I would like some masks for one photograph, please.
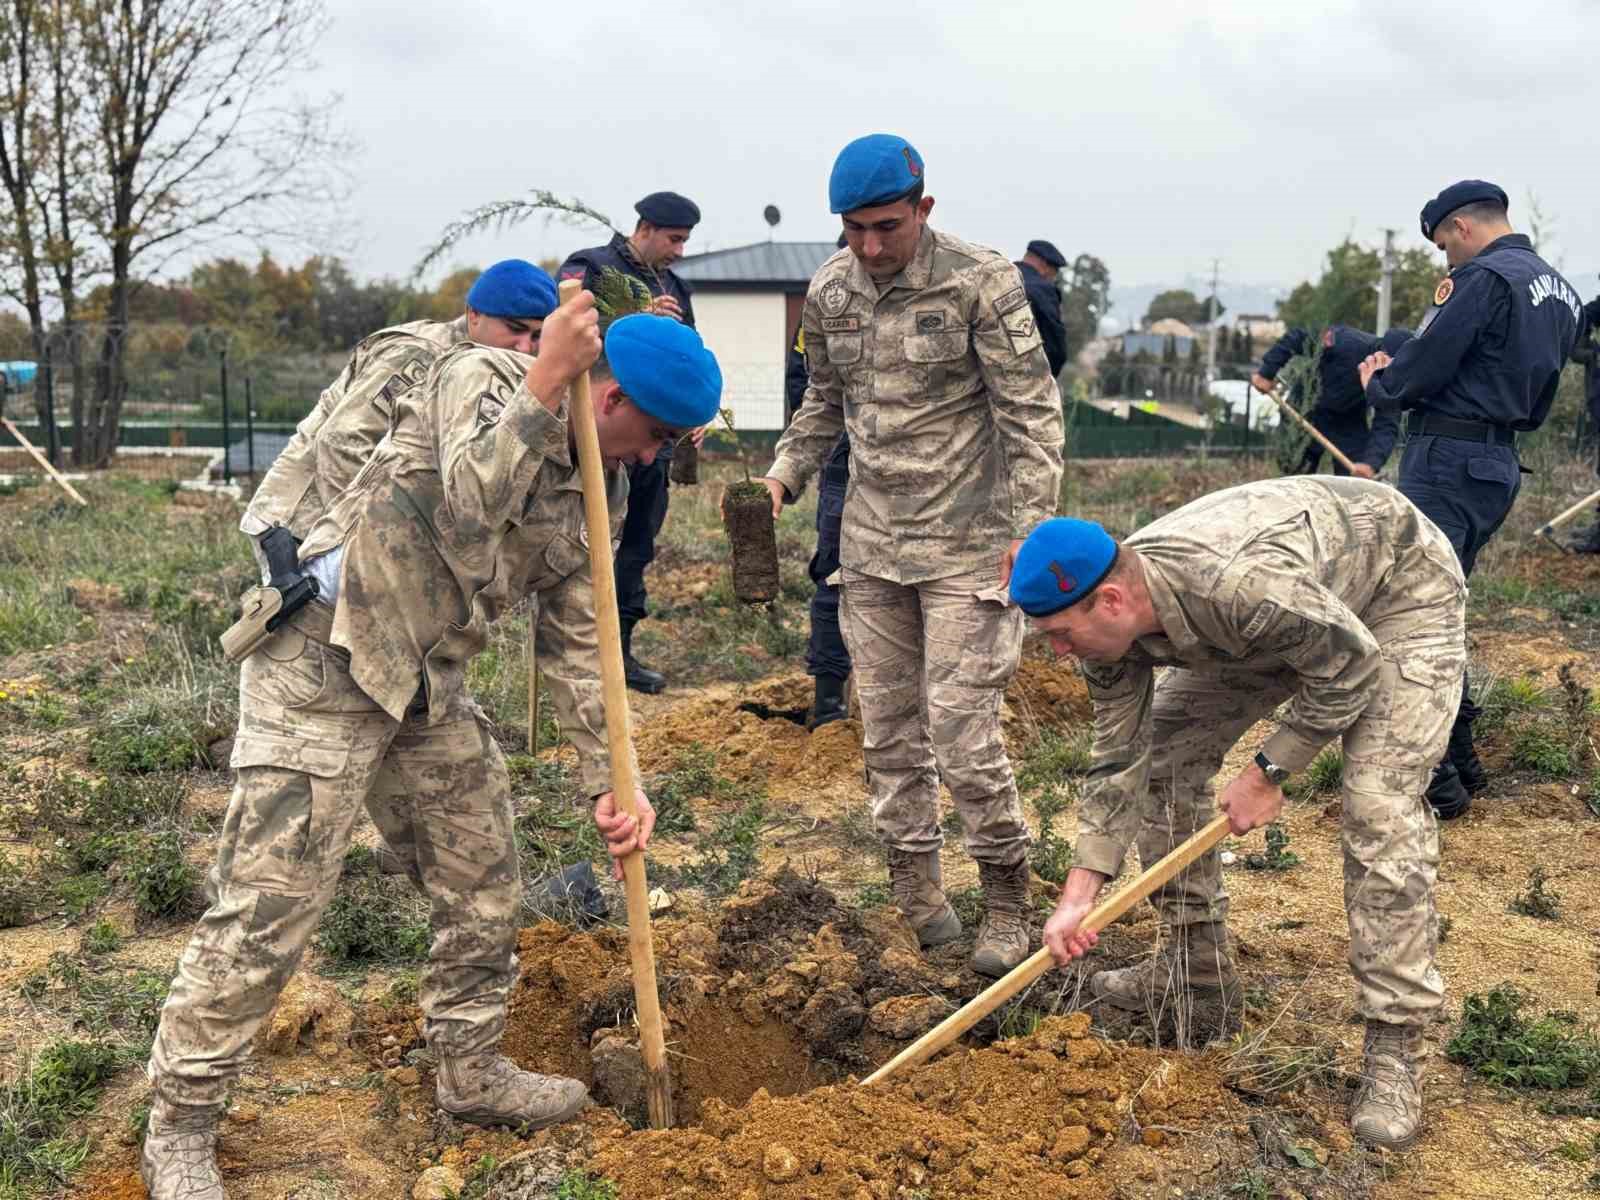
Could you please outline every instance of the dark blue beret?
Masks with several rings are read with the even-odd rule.
[[[1422,208],[1420,219],[1421,233],[1431,241],[1435,229],[1452,213],[1464,206],[1478,202],[1491,201],[1508,208],[1509,204],[1506,193],[1498,186],[1482,180],[1464,180],[1448,186]]]
[[[549,315],[559,303],[556,284],[550,275],[539,267],[520,259],[499,261],[483,271],[465,297],[467,305],[478,312],[495,317],[518,319],[541,319]]]
[[[1110,571],[1118,556],[1118,545],[1099,524],[1073,518],[1051,518],[1034,529],[1025,540],[1015,560],[1009,590],[1011,599],[1029,616],[1044,617],[1070,607],[1096,588]]]
[[[695,330],[670,317],[636,313],[613,321],[604,338],[604,352],[620,388],[640,409],[671,427],[690,430],[709,424],[719,413],[723,378],[718,363]]]
[[[1051,242],[1041,239],[1036,239],[1029,242],[1026,248],[1027,252],[1033,254],[1051,266],[1059,269],[1067,264],[1064,256]]]
[[[1392,356],[1396,354],[1402,346],[1414,336],[1413,331],[1407,328],[1395,327],[1387,331],[1382,337],[1380,347],[1382,351]]]
[[[664,191],[649,194],[635,204],[635,210],[642,219],[658,227],[667,228],[692,228],[698,224],[701,218],[701,211],[691,200],[675,192]]]
[[[853,140],[838,154],[829,179],[830,212],[838,214],[892,202],[903,196],[924,179],[924,165],[921,156],[905,139],[892,134],[873,134]]]

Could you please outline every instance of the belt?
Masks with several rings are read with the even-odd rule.
[[[1435,435],[1514,447],[1516,443],[1515,431],[1508,427],[1485,422],[1459,419],[1431,413],[1419,413],[1415,411],[1408,415],[1407,428],[1408,436]]]

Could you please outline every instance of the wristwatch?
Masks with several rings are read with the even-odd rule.
[[[1273,763],[1261,750],[1254,755],[1254,763],[1262,770],[1268,781],[1279,788],[1288,780],[1291,775],[1290,771]]]

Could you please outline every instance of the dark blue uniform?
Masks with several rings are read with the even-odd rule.
[[[1527,237],[1510,233],[1497,239],[1442,281],[1417,333],[1369,383],[1366,396],[1378,411],[1411,410],[1398,487],[1450,540],[1468,576],[1482,548],[1503,523],[1520,489],[1521,473],[1514,434],[1539,428],[1549,413],[1564,364],[1576,346],[1583,310],[1573,288],[1535,253]],[[1473,748],[1472,723],[1480,713],[1465,686],[1446,756],[1430,785],[1428,798],[1442,818],[1466,811],[1465,794],[1483,787],[1487,778]]]
[[[813,677],[832,676],[842,680],[851,673],[851,661],[841,633],[838,614],[839,590],[825,581],[840,569],[840,532],[845,493],[848,487],[850,448],[847,435],[841,434],[818,476],[818,497],[816,518],[817,546],[807,570],[816,588],[810,606],[810,632],[807,649],[807,673]],[[802,332],[798,332],[791,345],[786,362],[786,391],[791,414],[803,403],[808,378],[805,363]]]
[[[1515,433],[1540,428],[1553,402],[1562,368],[1576,345],[1583,310],[1574,289],[1535,253],[1526,236],[1512,234],[1500,237],[1442,281],[1418,333],[1368,385],[1366,397],[1379,412],[1412,409],[1398,487],[1451,539],[1465,573],[1470,575],[1478,553],[1504,521],[1520,488],[1520,466],[1515,447]]]
[[[1367,403],[1360,386],[1359,364],[1383,344],[1378,337],[1341,325],[1333,325],[1322,334],[1322,351],[1318,361],[1319,391],[1317,402],[1305,417],[1351,461],[1371,466],[1375,472],[1381,469],[1399,438],[1399,414],[1392,411],[1375,413],[1369,428]],[[1291,358],[1309,351],[1310,335],[1303,328],[1292,328],[1265,353],[1259,374],[1274,380]],[[1316,471],[1324,449],[1314,439],[1307,449],[1304,462],[1307,473]],[[1335,475],[1349,475],[1343,465],[1334,461]]]
[[[671,446],[660,451],[650,465],[635,464],[629,467],[630,488],[628,506],[615,563],[619,615],[626,637],[635,623],[648,615],[644,570],[654,558],[655,542],[667,512]],[[680,306],[683,322],[693,328],[695,321],[688,285],[669,269],[657,270],[639,262],[626,237],[617,233],[608,245],[575,251],[559,270],[559,280],[578,279],[591,291],[602,268],[610,267],[642,281],[654,296],[671,295]]]
[[[1032,310],[1043,345],[1052,376],[1058,376],[1067,359],[1066,336],[1061,311],[1061,296],[1054,282],[1046,278],[1027,262],[1015,262],[1021,273],[1027,299]]]

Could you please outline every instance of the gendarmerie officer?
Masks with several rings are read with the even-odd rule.
[[[600,272],[609,267],[642,281],[654,297],[651,313],[672,317],[693,328],[695,320],[688,284],[670,269],[679,259],[702,213],[692,201],[677,193],[665,191],[648,194],[634,206],[639,218],[632,235],[615,234],[608,245],[576,251],[561,265],[559,279],[580,279],[584,288],[593,292]],[[665,676],[640,663],[632,654],[631,639],[635,625],[648,615],[644,572],[655,555],[655,542],[667,514],[672,447],[668,447],[650,463],[631,466],[628,510],[615,562],[616,580],[627,686],[652,695],[665,689]]]
[[[1369,429],[1368,408],[1361,386],[1359,368],[1364,358],[1380,348],[1392,355],[1413,334],[1407,329],[1393,329],[1380,338],[1338,323],[1323,330],[1317,361],[1319,391],[1305,418],[1355,464],[1355,476],[1374,479],[1392,451],[1399,434],[1399,413],[1390,410],[1375,413]],[[1259,392],[1270,394],[1281,371],[1294,356],[1309,352],[1314,342],[1306,328],[1292,328],[1267,351],[1251,383]],[[1312,438],[1296,473],[1316,473],[1324,448]],[[1333,470],[1336,475],[1352,474],[1335,460]]]
[[[1067,358],[1066,336],[1061,311],[1061,296],[1056,284],[1057,273],[1067,263],[1064,256],[1050,241],[1036,239],[1028,243],[1024,257],[1015,264],[1021,273],[1027,298],[1035,318],[1052,376],[1059,376]]]
[[[1600,331],[1600,296],[1584,307],[1586,328],[1572,357],[1583,365],[1584,371],[1586,404],[1590,434],[1596,441],[1597,447],[1596,473],[1600,476],[1600,344],[1593,339]],[[1600,513],[1596,513],[1595,523],[1588,532],[1570,548],[1579,553],[1600,554]]]
[[[839,585],[834,581],[840,570],[840,538],[845,495],[849,482],[850,446],[848,433],[841,433],[819,474],[816,520],[817,546],[807,569],[815,590],[810,604],[806,672],[814,678],[814,701],[807,725],[811,730],[848,716],[846,688],[852,665],[839,622]],[[809,379],[806,365],[804,328],[799,326],[789,351],[786,366],[786,389],[791,417],[803,405]],[[847,241],[841,234],[836,248],[843,250]]]
[[[1503,523],[1521,486],[1515,434],[1538,429],[1550,411],[1564,364],[1575,347],[1582,321],[1582,306],[1576,291],[1508,224],[1506,192],[1492,183],[1471,179],[1450,185],[1422,208],[1421,233],[1445,253],[1451,273],[1439,284],[1417,334],[1392,357],[1380,351],[1366,359],[1360,368],[1364,394],[1377,411],[1411,409],[1398,487],[1447,535],[1469,577],[1479,552]],[[1486,786],[1486,774],[1473,749],[1471,724],[1479,713],[1465,687],[1445,758],[1435,774],[1427,795],[1438,816],[1449,820],[1470,807],[1470,794]]]

